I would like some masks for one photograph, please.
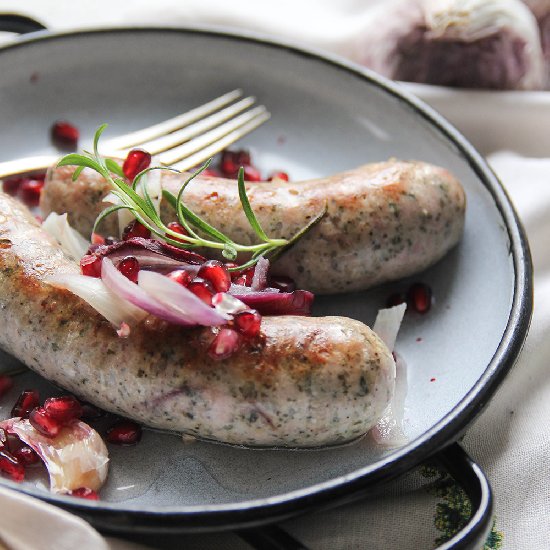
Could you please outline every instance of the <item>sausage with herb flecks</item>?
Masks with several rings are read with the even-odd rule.
[[[325,178],[301,182],[263,182],[246,184],[251,206],[269,237],[290,238],[323,210],[325,203],[328,207],[327,213],[318,224],[273,265],[273,271],[293,277],[299,287],[318,293],[333,293],[359,290],[414,274],[425,269],[443,257],[459,240],[463,231],[465,208],[465,196],[462,186],[447,170],[426,163],[391,160],[386,162],[367,165]],[[70,224],[86,236],[90,234],[95,218],[106,205],[101,201],[110,190],[109,184],[95,172],[85,170],[74,183],[71,178],[74,167],[50,169],[40,203],[44,212],[69,213]],[[240,204],[236,182],[225,179],[199,176],[185,189],[184,200],[189,207],[235,241],[250,244],[256,241],[256,236],[245,216]],[[184,175],[163,172],[161,186],[175,194],[184,181]],[[117,217],[112,215],[101,229],[104,234],[118,234]],[[164,201],[161,209],[166,221],[176,218],[171,207]]]
[[[50,285],[47,281],[54,274],[79,272],[78,266],[67,258],[42,230],[26,207],[0,192],[0,346],[38,373],[81,398],[110,411],[129,417],[150,427],[172,430],[226,443],[253,446],[309,447],[342,443],[361,436],[376,423],[393,394],[395,366],[391,353],[379,338],[363,323],[342,317],[267,317],[262,320],[263,338],[244,344],[238,352],[223,361],[214,361],[206,352],[215,335],[210,328],[186,329],[169,325],[150,316],[132,329],[128,338],[119,338],[111,325],[84,301],[69,292]]]

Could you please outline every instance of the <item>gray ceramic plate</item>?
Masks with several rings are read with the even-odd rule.
[[[0,160],[49,151],[48,129],[53,120],[64,118],[73,121],[88,138],[100,123],[109,122],[111,136],[161,120],[237,87],[257,96],[272,112],[272,120],[243,141],[263,169],[284,168],[296,179],[325,175],[391,157],[428,161],[449,168],[465,185],[468,201],[465,235],[459,246],[436,266],[415,278],[431,285],[436,301],[429,315],[407,315],[396,346],[408,363],[408,392],[405,411],[405,431],[411,442],[403,448],[389,451],[373,446],[367,439],[339,449],[304,452],[248,450],[198,442],[186,445],[176,436],[146,431],[142,442],[134,448],[110,448],[113,465],[99,505],[54,496],[25,483],[19,489],[78,511],[103,528],[125,529],[134,523],[149,530],[171,518],[188,528],[244,524],[251,518],[281,517],[350,493],[408,470],[456,438],[483,407],[517,356],[526,333],[531,310],[531,272],[526,244],[510,203],[496,179],[473,148],[443,120],[418,101],[370,73],[337,60],[257,38],[199,30],[152,30],[145,29],[56,35],[36,34],[0,51]],[[390,292],[408,287],[408,280],[364,293],[318,298],[316,314],[342,314],[370,323]],[[0,403],[0,416],[5,416],[22,386],[39,386],[45,394],[53,388],[33,374],[19,376],[18,387]],[[5,357],[4,366],[14,361]]]

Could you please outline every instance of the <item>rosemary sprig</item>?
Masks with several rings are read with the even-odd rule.
[[[243,167],[238,172],[238,191],[243,210],[260,243],[252,245],[243,245],[235,242],[192,211],[183,201],[183,194],[189,183],[209,165],[211,159],[186,180],[176,196],[166,190],[162,190],[162,195],[175,210],[178,221],[189,234],[183,235],[168,228],[161,219],[150,195],[145,180],[142,185],[143,197],[137,191],[137,185],[149,171],[162,169],[180,173],[178,170],[164,167],[150,167],[137,174],[131,186],[125,181],[123,170],[115,160],[102,158],[98,151],[99,139],[108,125],[104,124],[98,128],[94,137],[93,152],[76,153],[68,154],[59,161],[58,166],[77,166],[73,176],[74,181],[85,167],[93,169],[106,179],[112,186],[112,193],[120,200],[120,204],[106,207],[96,219],[93,229],[94,233],[102,220],[121,209],[129,210],[137,220],[159,238],[176,247],[185,249],[202,247],[221,250],[221,254],[227,259],[234,260],[239,253],[251,254],[250,260],[238,268],[239,270],[252,266],[263,256],[272,260],[278,257],[292,246],[326,214],[326,208],[308,224],[290,239],[273,239],[267,236],[252,209],[246,192]]]

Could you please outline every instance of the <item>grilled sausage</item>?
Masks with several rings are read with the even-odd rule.
[[[263,338],[244,344],[238,352],[223,361],[210,360],[207,350],[214,337],[212,329],[170,326],[150,316],[133,328],[128,338],[119,338],[111,325],[84,301],[67,291],[51,286],[47,281],[53,274],[78,272],[78,266],[66,258],[58,246],[52,242],[25,207],[10,197],[0,194],[0,346],[38,373],[80,397],[105,409],[131,418],[151,427],[171,430],[225,443],[255,446],[308,447],[341,443],[357,438],[370,429],[381,415],[393,392],[395,367],[391,354],[379,338],[365,324],[346,318],[267,317],[262,320]]]
[[[465,195],[460,183],[446,170],[424,163],[391,160],[383,163],[371,164],[326,178],[300,182],[273,182],[247,183],[247,189],[252,207],[268,235],[274,237],[290,238],[328,205],[327,213],[321,221],[273,266],[273,271],[293,277],[300,287],[318,293],[330,293],[360,290],[417,273],[439,260],[456,244],[462,235],[465,209]],[[96,216],[106,205],[100,201],[110,190],[109,183],[93,172],[85,170],[76,182],[71,182],[72,166],[50,171],[42,197],[41,206],[45,212],[69,213],[70,224],[88,237]],[[240,205],[236,182],[224,179],[205,177],[196,180],[189,185],[184,194],[185,204],[236,241],[247,245],[256,241]],[[182,175],[164,172],[161,181],[162,187],[176,193],[184,180]],[[102,232],[106,234],[118,234],[116,215]],[[168,220],[176,218],[170,206],[163,202],[161,215]]]

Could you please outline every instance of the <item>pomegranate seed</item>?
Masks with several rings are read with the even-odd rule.
[[[19,462],[26,466],[33,465],[39,463],[41,459],[37,453],[33,449],[27,445],[23,444],[23,445],[13,452],[13,456],[19,460]]]
[[[423,283],[414,283],[409,289],[407,295],[407,304],[415,311],[422,314],[426,313],[431,308],[432,294],[431,288],[427,285]]]
[[[239,349],[241,341],[241,337],[235,330],[228,328],[222,328],[215,337],[209,347],[208,353],[212,359],[221,360],[228,358]]]
[[[244,276],[245,280],[245,286],[251,286],[255,270],[255,267],[251,267],[241,272],[241,275]]]
[[[41,193],[44,186],[44,180],[36,179],[24,179],[21,184],[19,191],[19,195],[23,203],[30,207],[34,207],[38,205]]]
[[[82,406],[82,411],[81,418],[87,420],[96,420],[102,417],[106,414],[103,410],[92,405],[88,403],[84,403],[80,406]]]
[[[137,283],[139,271],[140,269],[138,260],[133,256],[127,256],[119,262],[117,267],[120,272],[132,282]]]
[[[138,220],[134,220],[124,228],[122,236],[122,240],[127,240],[131,238],[137,237],[146,238],[150,238],[151,234],[150,230],[145,227]]]
[[[274,181],[281,180],[287,182],[289,181],[289,176],[286,172],[282,171],[278,171],[272,173],[269,178],[269,181]]]
[[[251,156],[249,151],[244,149],[240,149],[235,151],[232,153],[234,161],[240,166],[252,165]]]
[[[136,175],[150,166],[151,160],[151,154],[141,149],[132,149],[128,154],[122,168],[124,174],[129,181],[133,181]]]
[[[81,273],[84,275],[92,277],[100,278],[101,276],[102,258],[96,256],[92,254],[83,256],[80,261]]]
[[[242,167],[251,166],[251,160],[249,152],[245,150],[240,150],[234,151],[224,150],[221,157],[220,168],[224,177],[233,178],[237,177],[239,168]]]
[[[0,453],[0,470],[10,476],[13,481],[20,482],[24,481],[25,472],[25,468],[23,464],[7,450],[1,448]]]
[[[405,296],[401,293],[394,293],[389,296],[388,297],[386,301],[386,307],[390,308],[391,307],[399,305],[406,302],[407,301]]]
[[[228,178],[232,178],[232,179],[237,177],[238,173],[239,166],[231,160],[222,161],[221,168],[222,173],[224,177]]]
[[[65,150],[74,150],[77,148],[79,137],[79,131],[72,123],[65,121],[56,121],[51,128],[51,138],[53,143],[59,148]]]
[[[99,500],[99,496],[97,492],[89,488],[83,487],[68,491],[66,494],[70,496],[91,500],[97,501]]]
[[[7,393],[13,386],[13,381],[11,377],[4,375],[0,375],[0,397],[1,397]]]
[[[141,440],[142,432],[141,427],[132,421],[122,420],[112,426],[107,432],[106,438],[110,443],[122,445],[132,445],[137,443]]]
[[[257,336],[260,331],[261,321],[262,317],[256,310],[247,310],[235,314],[233,319],[235,327],[239,333],[246,337],[251,338]]]
[[[254,182],[262,181],[262,177],[260,171],[256,168],[252,166],[244,166],[244,179],[245,181]]]
[[[60,423],[65,424],[77,419],[82,415],[82,407],[79,401],[74,397],[70,395],[46,399],[43,407],[47,415]]]
[[[39,405],[39,394],[37,390],[24,390],[20,395],[18,399],[11,412],[11,416],[14,417],[28,418],[29,414],[33,409]]]
[[[167,274],[167,277],[181,285],[187,287],[189,283],[193,278],[193,275],[189,272],[183,269],[175,270]]]
[[[96,233],[92,233],[91,238],[91,243],[93,244],[100,245],[104,245],[105,243],[105,238],[102,236]]]
[[[18,177],[14,177],[16,178],[11,178],[3,180],[2,188],[4,192],[12,196],[17,195],[21,185],[23,181],[28,178]]]
[[[198,272],[198,276],[210,282],[215,292],[228,292],[231,282],[231,277],[227,268],[222,262],[215,260],[208,260],[200,268]]]
[[[212,298],[214,291],[211,284],[207,281],[199,277],[195,277],[188,285],[187,288],[208,305],[212,305]]]
[[[295,281],[291,278],[286,276],[274,276],[269,278],[269,286],[271,287],[287,293],[294,292],[296,289],[296,285]]]
[[[30,412],[29,417],[29,422],[38,432],[47,437],[54,437],[58,435],[62,425],[59,421],[51,417],[46,413],[45,409],[41,407],[37,407]]]
[[[188,234],[187,230],[179,223],[174,221],[175,222],[171,222],[167,225],[168,229],[169,229],[177,233],[187,236]],[[183,239],[180,239],[176,237],[172,236],[168,236],[171,238],[177,241],[184,243],[187,242]]]

